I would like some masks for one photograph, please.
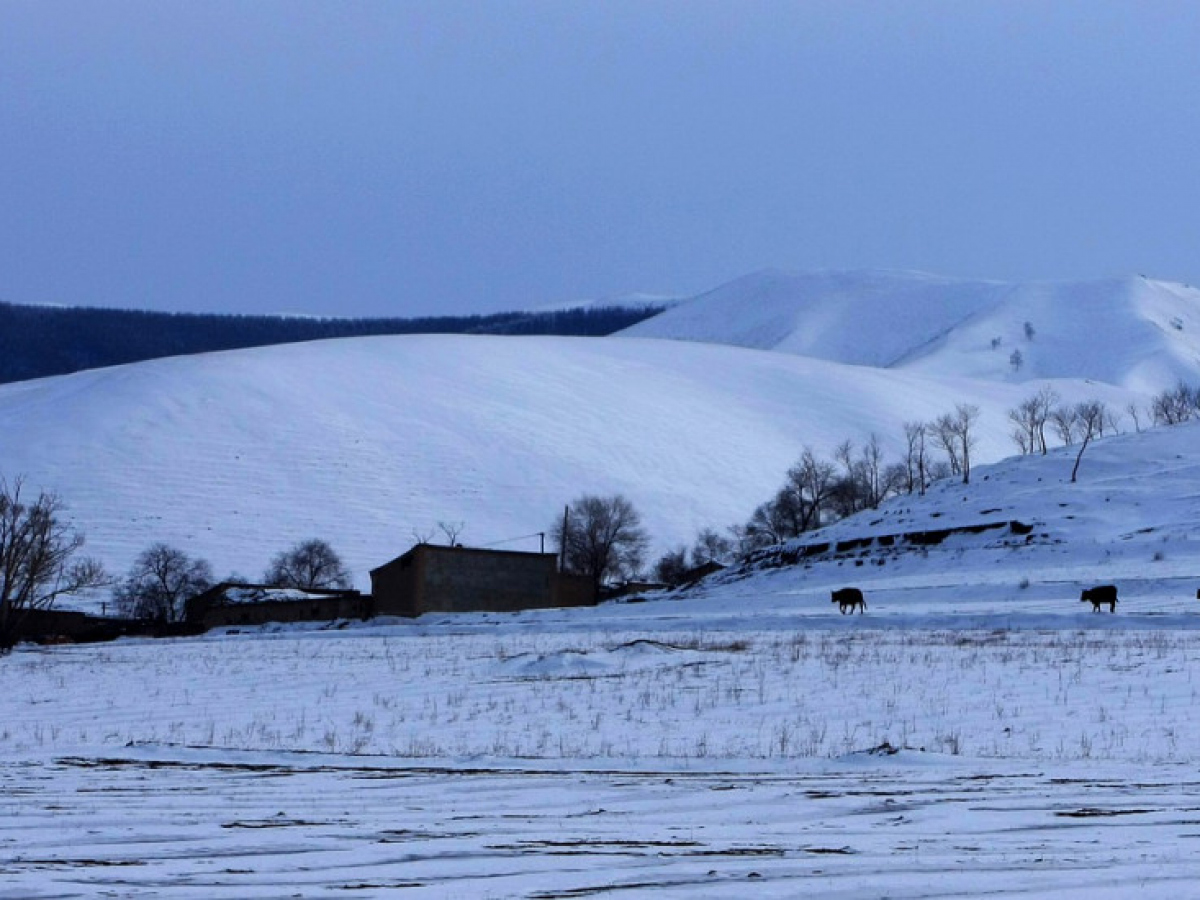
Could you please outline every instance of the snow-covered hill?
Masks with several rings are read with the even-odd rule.
[[[1149,616],[1200,611],[1200,459],[1194,451],[1200,441],[1200,421],[1180,425],[1108,437],[1091,443],[1079,458],[1079,447],[1060,447],[1045,455],[1013,457],[973,470],[970,486],[952,478],[933,485],[925,496],[901,496],[762,554],[758,560],[713,578],[692,596],[714,596],[721,606],[738,606],[757,597],[763,611],[785,609],[828,614],[830,588],[853,583],[867,591],[876,624],[880,616],[920,617],[928,625],[947,615],[961,623],[963,614],[1015,616],[1029,626],[1031,615],[1061,616],[1079,611],[1080,588],[1104,582],[1120,586],[1122,612]],[[1078,457],[1077,481],[1069,480]],[[1089,625],[1106,624],[1104,619],[1087,619]]]
[[[363,588],[369,570],[408,549],[416,534],[439,538],[438,522],[461,524],[464,543],[536,550],[565,504],[583,493],[624,493],[642,513],[656,552],[692,539],[698,529],[744,522],[757,504],[771,497],[806,444],[827,457],[842,440],[862,441],[875,431],[895,457],[906,420],[929,420],[964,402],[980,405],[978,461],[993,460],[1013,452],[1004,413],[1030,392],[1027,387],[893,372],[724,346],[652,340],[413,336],[337,340],[161,360],[0,387],[0,471],[61,494],[93,553],[120,572],[151,542],[164,541],[210,560],[218,572],[257,578],[273,554],[307,537],[323,537],[342,553]],[[1126,391],[1066,381],[1058,386],[1065,399],[1099,396],[1119,410],[1133,395]]]
[[[910,369],[938,377],[946,375],[1018,382],[1046,378],[1085,378],[1151,392],[1172,386],[1179,380],[1200,381],[1200,291],[1182,285],[1136,277],[1086,282],[1009,284],[989,281],[967,281],[917,273],[878,271],[793,273],[771,270],[743,277],[678,305],[625,331],[624,335],[733,344],[862,365]]]

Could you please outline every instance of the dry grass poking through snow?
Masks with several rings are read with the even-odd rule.
[[[1136,763],[1200,760],[1200,719],[1192,714],[1199,696],[1191,671],[1200,649],[1200,633],[1131,631],[955,631],[867,630],[699,633],[364,634],[305,633],[51,648],[19,652],[0,662],[0,752],[63,752],[140,743],[247,750],[286,750],[431,758],[774,761],[830,757],[883,744],[968,756],[1057,760],[1106,759]]]

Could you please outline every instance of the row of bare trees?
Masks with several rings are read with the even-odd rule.
[[[115,585],[113,592],[114,605],[119,614],[132,618],[167,623],[184,621],[186,600],[207,590],[216,583],[210,563],[164,543],[155,543],[140,554],[124,578]],[[305,589],[349,588],[353,579],[335,550],[324,540],[312,538],[274,555],[262,577],[262,583],[274,587]],[[245,582],[241,576],[229,575],[224,582]]]
[[[0,655],[13,648],[24,620],[35,611],[49,609],[61,597],[111,588],[116,611],[129,617],[164,622],[181,621],[186,600],[213,585],[210,563],[161,542],[140,553],[124,578],[113,578],[99,561],[81,554],[85,538],[66,517],[64,501],[51,491],[30,491],[21,477],[9,482],[0,476]],[[312,538],[274,556],[262,577],[265,584],[301,588],[350,586],[351,576],[333,549],[322,540]],[[245,580],[233,575],[228,580]]]
[[[1179,424],[1194,419],[1200,418],[1200,387],[1191,387],[1181,381],[1173,388],[1164,390],[1152,399],[1149,410],[1152,423],[1157,426]]]
[[[1073,404],[1061,404],[1059,394],[1047,384],[1036,394],[1026,399],[1007,414],[1013,425],[1012,438],[1022,454],[1044,454],[1048,451],[1047,432],[1052,432],[1065,447],[1082,441],[1120,431],[1121,416],[1098,400],[1089,400]],[[1125,409],[1136,431],[1141,430],[1144,415],[1154,427],[1170,426],[1200,418],[1200,389],[1180,381],[1176,386],[1166,389],[1155,395],[1144,409],[1132,402]]]
[[[1048,432],[1052,432],[1063,446],[1072,446],[1081,441],[1085,443],[1095,437],[1103,437],[1105,433],[1119,431],[1119,418],[1101,401],[1093,399],[1070,404],[1060,403],[1060,397],[1054,389],[1047,385],[1009,411],[1008,418],[1012,425],[1011,437],[1022,455],[1045,454],[1049,451]]]
[[[1078,446],[1070,481],[1075,483],[1084,452],[1092,440],[1120,430],[1120,417],[1101,400],[1091,399],[1072,404],[1061,403],[1059,395],[1049,384],[1008,412],[1008,417],[1013,426],[1011,437],[1022,454],[1048,453],[1047,431],[1053,432],[1063,446]],[[1146,410],[1153,425],[1157,427],[1176,425],[1200,417],[1200,388],[1194,388],[1181,381],[1175,387],[1164,390],[1154,396]],[[1136,430],[1141,430],[1141,410],[1132,402],[1126,408]]]
[[[832,460],[820,458],[807,446],[773,498],[757,507],[745,525],[732,529],[741,554],[786,540],[867,509],[877,508],[887,498],[900,493],[923,494],[933,481],[948,477],[959,477],[965,485],[969,483],[980,408],[970,404],[960,404],[952,411],[931,421],[905,423],[904,459],[894,462],[886,461],[879,436],[872,433],[859,448],[847,439],[835,448]]]

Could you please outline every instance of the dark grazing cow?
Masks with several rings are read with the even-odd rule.
[[[1093,612],[1099,612],[1102,605],[1108,604],[1110,612],[1115,613],[1115,608],[1117,601],[1117,588],[1111,584],[1084,589],[1081,595],[1081,602],[1091,602],[1093,606]]]
[[[839,589],[832,592],[832,602],[838,604],[840,613],[844,614],[853,612],[856,606],[860,613],[865,612],[866,606],[864,596],[860,589],[851,587]]]

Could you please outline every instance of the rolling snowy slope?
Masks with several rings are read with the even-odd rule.
[[[1121,622],[1144,615],[1143,627],[1177,627],[1182,623],[1167,616],[1183,614],[1194,628],[1200,577],[1200,459],[1194,451],[1200,438],[1200,421],[1184,424],[1098,439],[1082,453],[1076,482],[1070,482],[1079,447],[1058,447],[1046,455],[1012,457],[973,470],[970,486],[952,478],[933,484],[926,495],[902,495],[765,553],[759,561],[712,579],[691,596],[710,596],[719,608],[737,608],[756,601],[762,611],[803,610],[809,615],[828,615],[831,589],[850,583],[860,586],[868,593],[873,623],[883,618],[967,626],[973,614],[991,623],[1041,625],[1060,628],[1063,615],[1082,614],[1079,625],[1114,627],[1118,620],[1095,617],[1077,602],[1082,588],[1103,582],[1119,586]],[[904,535],[947,533],[944,539],[919,543]],[[844,548],[806,555],[802,547]],[[1014,521],[1026,526],[1015,533],[1006,525]]]
[[[743,277],[625,330],[624,335],[732,344],[820,358],[843,363],[909,369],[938,377],[970,377],[1015,382],[1048,378],[1085,378],[1151,392],[1172,386],[1179,380],[1200,381],[1200,292],[1192,287],[1137,277],[1086,282],[1008,284],[1000,282],[958,280],[916,273],[876,271],[792,273],[771,270]],[[1013,351],[1020,352],[1020,365],[1013,365]]]
[[[94,554],[119,573],[151,542],[164,541],[210,560],[218,573],[256,578],[274,553],[303,538],[323,536],[341,552],[361,587],[368,587],[368,571],[408,549],[417,534],[438,538],[438,522],[461,523],[465,543],[535,550],[565,504],[582,493],[624,493],[642,513],[656,552],[691,540],[699,528],[743,523],[755,506],[772,495],[806,444],[828,456],[841,440],[862,441],[874,430],[895,456],[905,420],[928,420],[965,401],[981,406],[979,462],[1012,453],[1004,414],[1029,388],[977,381],[938,379],[723,346],[649,340],[412,336],[349,339],[168,359],[0,387],[0,471],[60,493]],[[1066,399],[1097,395],[1120,409],[1131,393],[1064,381],[1059,389]]]

